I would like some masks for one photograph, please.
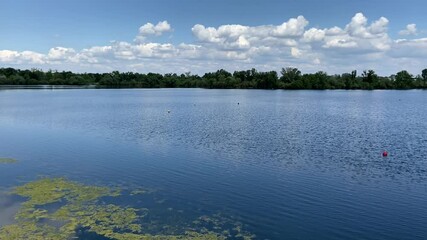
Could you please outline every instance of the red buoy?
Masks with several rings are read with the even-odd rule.
[[[385,150],[382,154],[383,157],[387,157],[388,156],[388,152],[386,151]]]

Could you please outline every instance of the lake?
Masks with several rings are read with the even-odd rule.
[[[253,238],[258,239],[426,239],[427,232],[427,91],[302,91],[173,89],[48,89],[40,90],[24,89],[20,90],[0,90],[0,157],[17,159],[15,164],[0,164],[0,225],[4,226],[15,223],[14,217],[27,198],[8,193],[16,187],[45,178],[63,177],[72,182],[120,189],[122,195],[118,197],[104,197],[99,203],[110,201],[118,205],[147,210],[138,222],[150,234],[179,234],[187,228],[199,232],[226,232],[229,239]],[[76,233],[78,239],[109,239],[84,228]],[[382,157],[383,151],[388,151],[389,157]],[[209,226],[199,227],[202,220]]]

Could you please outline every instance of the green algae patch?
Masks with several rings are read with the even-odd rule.
[[[5,226],[0,229],[0,239],[5,240],[27,239],[36,240],[59,240],[64,237],[59,234],[54,227],[46,224],[37,224],[33,222],[22,222],[22,223],[10,225]]]
[[[115,196],[118,194],[106,187],[89,186],[69,181],[63,178],[55,178],[53,179],[46,178],[18,187],[14,191],[14,193],[23,197],[26,197],[30,199],[24,204],[27,206],[43,205],[60,201],[65,200],[72,204],[79,203],[90,202],[104,196]]]
[[[103,187],[86,185],[68,180],[64,178],[43,178],[15,188],[12,193],[25,198],[21,208],[15,216],[16,223],[0,227],[0,239],[5,240],[19,239],[50,240],[70,239],[77,237],[77,231],[84,230],[110,239],[125,240],[142,240],[146,239],[173,240],[183,239],[198,240],[219,240],[226,239],[232,236],[229,231],[223,231],[221,220],[216,220],[206,217],[201,218],[191,228],[187,227],[177,234],[147,233],[140,221],[147,215],[147,209],[138,209],[106,203],[104,197],[116,197],[121,194],[120,190]],[[233,239],[250,239],[239,230],[241,225],[234,225],[239,231],[234,231]],[[214,231],[205,227],[198,227],[197,225],[214,225]],[[139,191],[131,195],[144,193]]]
[[[0,239],[67,239],[73,236],[77,228],[82,227],[89,227],[89,230],[101,235],[108,236],[115,231],[119,231],[140,232],[139,225],[134,223],[138,217],[137,210],[130,208],[126,208],[110,204],[98,204],[99,199],[106,196],[118,196],[118,192],[105,187],[89,186],[67,180],[63,178],[45,178],[37,181],[28,183],[22,186],[15,188],[12,193],[27,198],[18,212],[15,216],[16,224],[5,226],[0,229]],[[55,209],[49,209],[50,203],[60,207]],[[62,223],[58,228],[58,223]],[[46,224],[50,222],[55,224]]]
[[[211,216],[204,215],[193,221],[194,227],[200,230],[201,233],[213,233],[207,229],[212,229],[216,232],[221,232],[220,237],[226,237],[225,239],[229,238],[236,239],[248,240],[253,239],[257,236],[248,232],[243,229],[243,224],[237,220],[232,218],[226,217],[219,213]]]
[[[10,158],[0,158],[0,164],[9,164],[16,163],[17,161],[16,159]]]

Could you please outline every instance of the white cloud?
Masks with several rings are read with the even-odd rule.
[[[5,50],[0,50],[0,62],[3,62],[7,63],[16,61],[16,60],[19,56],[20,55],[19,52],[15,51]]]
[[[85,52],[87,53],[91,56],[106,56],[111,53],[112,49],[113,49],[112,46],[95,46],[88,49],[85,49],[81,52]]]
[[[178,45],[177,49],[179,57],[183,59],[192,59],[199,58],[201,57],[202,47],[202,46],[194,44],[188,44],[182,43]]]
[[[250,43],[249,42],[246,38],[245,36],[239,36],[238,41],[237,39],[237,44],[239,48],[248,48],[250,47]]]
[[[167,21],[162,21],[156,24],[148,23],[140,27],[136,41],[113,41],[103,46],[95,46],[79,50],[63,47],[53,47],[46,53],[39,53],[31,51],[24,51],[0,50],[0,62],[4,65],[39,67],[80,71],[109,71],[113,70],[130,71],[154,71],[158,72],[189,71],[196,73],[202,73],[222,68],[230,70],[256,68],[260,70],[278,70],[282,67],[291,66],[299,67],[303,71],[314,71],[323,70],[332,73],[338,73],[355,69],[374,69],[379,73],[393,73],[401,66],[424,67],[424,59],[427,54],[427,38],[392,40],[388,34],[389,20],[384,17],[371,21],[361,13],[357,13],[346,25],[321,28],[309,26],[309,22],[302,16],[290,19],[278,25],[270,25],[248,26],[236,24],[229,24],[213,27],[196,24],[191,28],[194,38],[194,42],[184,42],[179,44],[154,42],[148,40],[153,36],[159,36],[173,30]],[[405,31],[416,33],[416,25],[409,24]]]
[[[368,37],[368,33],[366,27],[367,23],[367,19],[362,13],[358,13],[350,20],[352,21],[348,24],[347,25],[345,29],[348,34],[352,36],[360,37],[365,38],[363,37]]]
[[[325,38],[326,32],[326,31],[321,29],[311,28],[303,34],[303,40],[309,42],[316,42],[321,41]]]
[[[382,17],[380,19],[374,22],[368,27],[368,31],[372,34],[382,35],[386,33],[388,29],[387,29],[389,22],[388,18]]]
[[[357,42],[354,41],[350,38],[346,36],[342,36],[344,37],[336,38],[331,38],[327,41],[325,42],[324,47],[327,48],[357,48],[358,46]]]
[[[113,47],[111,46],[95,46],[88,49],[84,49],[76,55],[76,56],[73,60],[75,61],[73,62],[93,63],[91,64],[100,63],[101,58],[102,59],[110,59],[113,54]]]
[[[170,25],[167,21],[160,21],[155,25],[151,23],[147,23],[143,25],[139,28],[139,33],[137,37],[136,36],[136,40],[140,41],[144,41],[147,37],[152,36],[159,36],[167,32],[173,31]]]
[[[22,52],[6,50],[0,50],[0,62],[18,64],[24,63],[41,64],[45,63],[45,55],[38,53],[30,51],[22,51]]]
[[[37,64],[44,64],[45,62],[45,56],[42,54],[30,51],[22,51],[20,55],[22,60],[26,62]]]
[[[134,56],[133,45],[127,42],[126,42],[120,41],[122,42],[113,42],[112,47],[114,56],[118,59],[127,60],[132,60],[136,59],[136,58],[135,54]]]
[[[276,26],[272,33],[273,33],[274,36],[285,37],[296,37],[300,36],[304,33],[304,29],[308,24],[309,23],[303,16],[299,16],[295,19],[296,18],[291,18],[288,22],[284,22],[282,25]]]
[[[425,59],[425,56],[427,56],[427,38],[422,38],[418,39],[414,39],[410,40],[406,39],[399,39],[395,41],[394,42],[392,50],[389,54],[395,58],[416,58]]]
[[[335,26],[331,28],[330,28],[325,31],[326,34],[330,36],[340,35],[345,33],[344,30],[336,26]]]
[[[211,27],[206,27],[199,24],[195,24],[192,29],[193,34],[199,42],[216,44],[224,49],[237,49],[241,48],[243,49],[247,48],[251,45],[250,40],[246,37],[250,36],[250,27],[239,25],[221,25],[218,29]]]
[[[389,20],[383,17],[374,22],[369,26],[367,25],[368,21],[368,19],[361,13],[357,13],[352,19],[350,23],[346,26],[345,31],[351,36],[361,38],[373,38],[386,34],[389,21]]]
[[[280,25],[275,26],[273,25],[263,25],[251,27],[252,26],[235,25],[222,25],[217,28],[211,27],[205,27],[204,25],[198,24],[194,25],[192,29],[193,34],[200,43],[205,44],[209,43],[219,49],[234,51],[232,50],[244,49],[249,50],[251,46],[296,46],[297,42],[296,39],[304,34],[304,28],[308,25],[308,21],[302,16],[290,19]]]
[[[52,61],[57,61],[68,60],[72,57],[75,56],[76,52],[75,50],[71,48],[59,47],[55,47],[50,49],[47,55],[47,58]]]
[[[200,24],[197,24],[193,26],[192,31],[194,35],[199,41],[206,42],[219,42],[221,41],[219,37],[218,38],[217,30],[214,28],[213,27],[205,28],[206,27]]]
[[[407,36],[410,35],[417,35],[418,31],[416,25],[417,24],[411,23],[413,24],[408,24],[404,30],[399,31],[399,35]]]
[[[301,52],[298,48],[292,47],[291,50],[291,55],[296,58],[299,58],[302,54]]]
[[[357,53],[364,54],[368,52],[383,51],[389,50],[391,45],[391,40],[388,35],[387,31],[389,20],[384,17],[381,18],[368,25],[368,19],[361,13],[357,13],[346,26],[344,29],[337,27],[325,30],[324,44],[323,47],[326,48],[349,49],[353,54]]]
[[[146,58],[176,58],[177,56],[178,51],[174,45],[167,43],[168,44],[152,43],[149,43],[145,44],[134,45],[133,49],[134,52],[137,57]]]

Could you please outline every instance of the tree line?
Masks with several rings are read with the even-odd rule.
[[[425,69],[419,74],[415,76],[404,70],[387,77],[377,75],[374,70],[365,70],[360,75],[355,71],[341,74],[329,75],[325,72],[321,71],[314,73],[303,73],[297,68],[288,67],[281,69],[280,73],[273,71],[262,72],[255,69],[240,71],[229,72],[223,69],[218,70],[215,72],[208,72],[201,76],[192,74],[189,72],[183,74],[169,73],[168,74],[123,72],[114,71],[110,73],[75,73],[68,71],[43,71],[38,69],[24,70],[12,68],[0,68],[0,85],[91,85],[95,87],[128,88],[203,88],[226,89],[422,89],[427,88],[427,69]]]

